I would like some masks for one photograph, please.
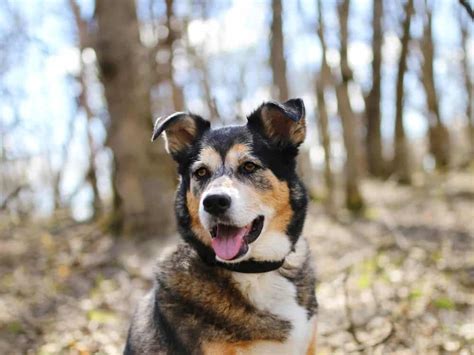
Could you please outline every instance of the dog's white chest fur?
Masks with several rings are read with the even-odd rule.
[[[306,354],[310,343],[313,332],[314,320],[308,319],[306,310],[297,303],[297,298],[296,287],[292,283],[275,271],[259,274],[252,274],[232,273],[237,286],[246,298],[258,309],[269,312],[283,319],[288,320],[291,324],[292,328],[288,338],[284,343],[268,342],[261,341],[257,344],[249,351],[243,352],[246,354]]]

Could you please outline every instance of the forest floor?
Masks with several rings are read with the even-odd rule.
[[[317,295],[320,304],[318,324],[318,354],[368,353],[375,354],[474,354],[474,176],[472,172],[430,177],[416,187],[403,187],[391,182],[366,181],[362,188],[369,207],[363,216],[355,217],[343,212],[335,218],[329,217],[318,202],[311,205],[304,233],[312,247],[318,271]],[[153,269],[158,254],[174,243],[174,238],[166,242],[117,239],[103,232],[98,225],[76,223],[59,217],[47,222],[26,223],[0,216],[0,354],[119,354],[122,350],[131,313],[138,300],[150,288]]]

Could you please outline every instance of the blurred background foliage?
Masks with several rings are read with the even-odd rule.
[[[181,110],[191,110],[212,121],[215,126],[244,122],[245,116],[264,100],[303,97],[306,103],[309,134],[302,151],[301,171],[314,197],[323,199],[334,211],[345,206],[353,210],[361,209],[365,203],[358,184],[365,176],[416,184],[423,180],[424,173],[466,167],[472,159],[473,147],[472,81],[473,59],[472,20],[462,2],[450,0],[424,1],[308,1],[158,1],[148,0],[112,2],[84,0],[24,1],[2,1],[0,10],[2,54],[0,65],[1,179],[0,200],[3,210],[17,217],[48,216],[58,210],[69,210],[74,219],[83,220],[109,215],[113,226],[144,234],[167,234],[172,217],[153,208],[169,204],[176,179],[173,163],[163,154],[163,144],[149,145],[150,128],[155,118]],[[345,198],[337,199],[338,186],[342,187]]]
[[[321,274],[321,352],[468,353],[473,351],[473,275],[474,160],[473,65],[474,50],[472,2],[460,0],[255,0],[5,0],[0,3],[0,271],[0,348],[36,353],[115,353],[120,350],[132,302],[150,285],[153,256],[175,240],[172,202],[177,179],[175,165],[165,152],[163,142],[149,143],[154,118],[187,109],[210,120],[214,127],[245,123],[245,116],[264,101],[303,97],[307,110],[308,137],[301,149],[299,169],[313,200],[306,227]],[[68,337],[60,337],[62,328],[70,329]]]

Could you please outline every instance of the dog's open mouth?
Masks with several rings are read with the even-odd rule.
[[[248,252],[249,244],[255,241],[259,236],[263,228],[264,222],[264,216],[259,216],[251,223],[243,227],[239,227],[225,224],[218,224],[211,230],[212,242],[212,247],[219,258],[225,260],[234,260]]]

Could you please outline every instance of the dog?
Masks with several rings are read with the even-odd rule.
[[[306,240],[301,236],[308,203],[306,191],[296,172],[296,160],[299,148],[306,136],[305,108],[302,99],[292,99],[283,103],[265,102],[247,117],[247,125],[211,129],[210,122],[195,114],[181,112],[157,120],[151,141],[164,134],[167,150],[178,164],[179,180],[175,205],[178,229],[184,243],[159,264],[153,289],[138,306],[130,327],[124,354],[315,354],[317,302],[315,292],[316,280],[309,248]]]

